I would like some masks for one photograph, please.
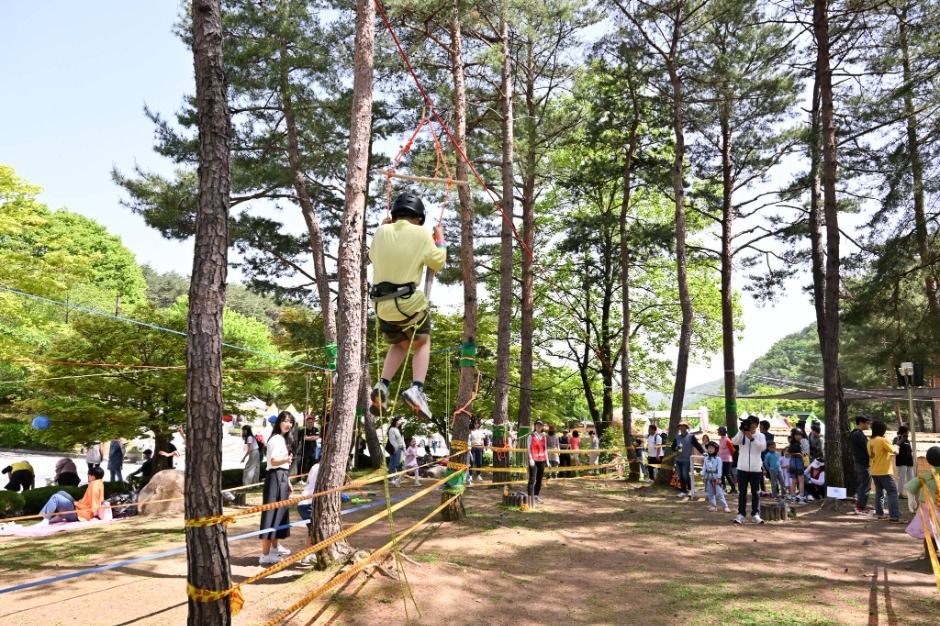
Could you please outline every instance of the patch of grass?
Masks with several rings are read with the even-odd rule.
[[[440,554],[436,552],[427,552],[429,553],[416,554],[410,555],[410,558],[420,563],[427,563],[431,564],[439,562],[441,558]]]
[[[26,571],[43,569],[53,564],[63,566],[114,561],[124,557],[132,552],[171,542],[180,543],[185,538],[181,528],[145,528],[136,520],[123,523],[127,525],[82,530],[77,532],[19,541],[15,543],[7,542],[3,544],[4,559],[0,564],[0,571]]]
[[[807,607],[797,599],[806,597],[816,583],[811,580],[799,579],[787,595],[796,599],[792,601],[776,599],[767,600],[758,596],[756,591],[745,590],[743,595],[740,584],[723,582],[712,584],[673,582],[664,585],[663,590],[673,610],[684,611],[692,614],[686,616],[687,623],[706,625],[721,623],[743,626],[828,626],[838,623],[821,613],[820,607]]]

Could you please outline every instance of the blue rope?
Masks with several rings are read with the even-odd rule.
[[[143,562],[167,557],[183,553],[187,550],[183,547],[167,551],[126,560],[106,565],[12,586],[0,589],[0,594],[41,586],[90,574],[107,571]],[[228,538],[229,543],[249,538],[273,531],[309,524],[308,519],[271,528],[257,530]],[[341,515],[346,515],[373,507],[385,505],[385,500],[355,506],[341,511]],[[408,494],[391,497],[392,502],[407,498]]]
[[[188,333],[131,318],[96,310],[91,308],[64,302],[0,285],[1,291],[65,307],[90,314],[133,324],[152,329],[171,333],[186,338]],[[329,368],[293,359],[280,355],[256,350],[228,343],[223,342],[222,346],[256,355],[280,360],[324,371],[334,371]]]

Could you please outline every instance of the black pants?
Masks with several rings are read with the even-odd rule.
[[[540,493],[545,466],[545,461],[534,461],[534,465],[530,464],[528,470],[528,479],[527,492],[529,496],[538,496]]]
[[[730,461],[722,461],[722,472],[721,483],[724,489],[727,485],[731,485],[732,492],[736,491],[735,471],[733,468],[733,463]]]
[[[571,458],[570,454],[560,454],[559,467],[571,467]],[[571,477],[573,472],[563,472],[558,473],[560,477]]]
[[[746,515],[746,506],[748,487],[751,491],[751,507],[752,515],[760,515],[760,493],[759,491],[762,472],[747,472],[739,469],[737,472],[737,478],[739,491],[738,506],[738,514],[743,516]]]

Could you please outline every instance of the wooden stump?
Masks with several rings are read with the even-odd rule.
[[[761,502],[761,516],[765,521],[784,522],[788,521],[789,515],[792,510],[785,501],[771,501],[769,502]]]
[[[452,501],[452,502],[441,511],[441,514],[443,521],[457,521],[466,517],[466,512],[461,496]],[[442,502],[450,499],[453,495],[444,490],[441,496]]]

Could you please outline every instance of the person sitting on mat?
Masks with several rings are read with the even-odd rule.
[[[39,525],[45,525],[60,520],[69,522],[86,521],[97,515],[104,500],[104,470],[100,466],[90,468],[88,472],[88,485],[82,499],[76,502],[72,496],[65,490],[54,493],[40,511],[43,518]]]
[[[56,463],[55,470],[55,483],[59,486],[79,486],[80,480],[75,463],[71,458],[63,457]]]
[[[442,269],[446,261],[446,247],[441,224],[436,225],[431,234],[424,228],[425,210],[422,200],[415,194],[403,193],[394,200],[390,219],[376,230],[369,253],[369,258],[373,265],[373,286],[369,295],[375,303],[380,328],[386,340],[391,346],[386,356],[380,382],[376,383],[371,393],[373,414],[379,414],[387,408],[390,382],[403,363],[409,351],[413,349],[412,366],[412,385],[401,394],[404,401],[427,420],[432,416],[423,388],[430,358],[431,320],[428,301],[424,293],[418,289],[425,267],[437,272]]]

